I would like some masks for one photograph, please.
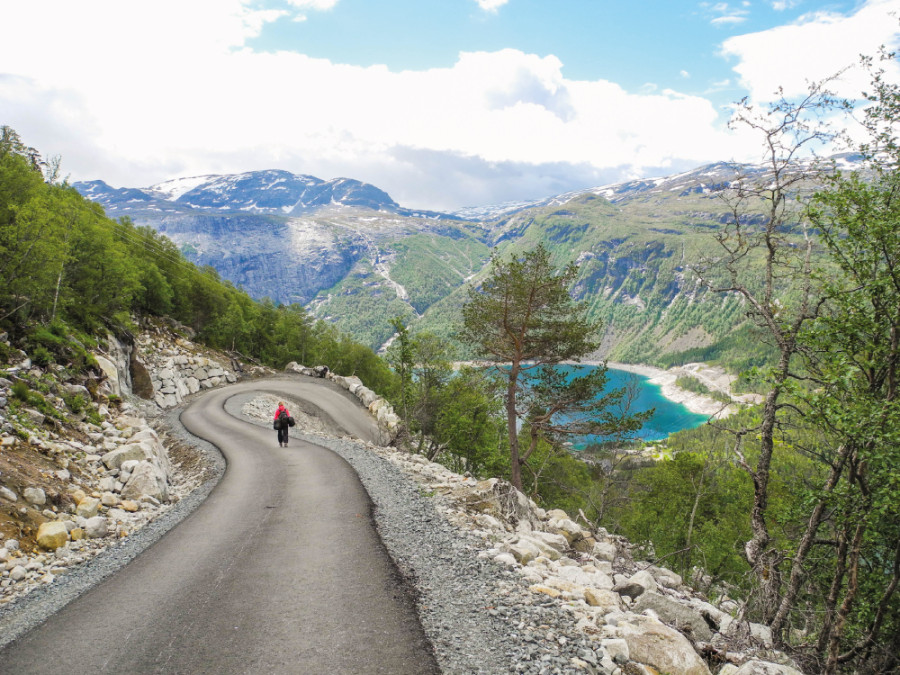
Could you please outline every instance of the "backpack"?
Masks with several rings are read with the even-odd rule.
[[[289,422],[289,418],[286,411],[282,410],[278,417],[274,422],[273,426],[275,430],[281,430],[287,428]]]

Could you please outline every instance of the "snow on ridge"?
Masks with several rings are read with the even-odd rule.
[[[150,187],[145,189],[145,191],[169,201],[175,201],[186,193],[200,186],[215,180],[219,176],[213,175],[198,176],[178,178],[156,184]]]

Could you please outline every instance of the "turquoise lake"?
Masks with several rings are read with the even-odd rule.
[[[608,368],[608,390],[618,389],[634,382],[637,386],[637,394],[633,406],[635,412],[655,409],[655,413],[635,436],[644,440],[660,440],[677,431],[702,425],[707,421],[708,416],[691,412],[682,405],[670,401],[663,396],[659,385],[649,384],[649,378],[629,372]],[[569,371],[573,377],[591,370],[595,366],[559,366],[559,368]],[[588,438],[574,444],[577,449],[592,440]]]

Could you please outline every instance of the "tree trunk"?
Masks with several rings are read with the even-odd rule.
[[[823,489],[823,495],[814,508],[797,550],[793,557],[790,576],[787,589],[773,620],[771,626],[774,642],[777,647],[783,646],[783,632],[789,612],[792,608],[799,590],[804,574],[804,566],[807,555],[812,546],[822,520],[826,498],[831,494],[840,478],[845,463],[850,453],[850,445],[845,445],[840,448],[836,462],[832,467],[831,475]]]
[[[507,423],[510,449],[510,481],[518,490],[523,491],[523,486],[521,474],[521,465],[519,452],[516,405],[517,383],[520,367],[518,362],[514,362],[511,366],[508,381],[506,400]]]

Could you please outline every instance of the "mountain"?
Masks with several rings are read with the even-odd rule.
[[[389,317],[401,315],[413,320],[438,299],[445,296],[484,266],[489,254],[482,226],[447,214],[402,208],[379,188],[344,177],[328,181],[282,171],[259,171],[233,175],[205,176],[172,180],[142,189],[111,187],[102,181],[74,183],[74,187],[86,197],[103,205],[110,216],[128,216],[138,225],[147,225],[169,237],[192,263],[213,266],[222,277],[245,289],[253,297],[307,305],[316,316],[328,319],[372,346],[379,346],[392,336]]]
[[[113,188],[101,180],[75,183],[74,187],[83,195],[101,204],[112,215],[121,212],[132,214],[141,211],[172,213],[200,211],[207,212],[237,212],[261,215],[303,215],[331,205],[360,208],[389,212],[411,217],[434,218],[449,218],[445,214],[401,208],[387,193],[372,185],[348,178],[338,178],[327,181],[308,175],[297,175],[283,170],[268,170],[229,175],[210,175],[173,179],[144,189],[126,188]]]
[[[450,337],[470,280],[476,282],[484,274],[492,248],[503,254],[545,243],[560,265],[576,259],[580,269],[574,292],[606,326],[603,354],[615,359],[668,365],[682,358],[747,358],[760,346],[747,350],[745,309],[738,297],[706,293],[692,270],[697,263],[718,253],[715,235],[731,217],[730,207],[722,198],[723,189],[739,180],[765,180],[767,167],[720,162],[666,177],[634,180],[572,192],[540,200],[463,210],[450,214],[404,209],[379,188],[347,178],[329,180],[277,170],[176,179],[143,189],[113,188],[101,181],[74,184],[83,195],[102,204],[111,216],[129,216],[137,225],[147,225],[168,236],[195,263],[210,266],[255,297],[304,304],[314,316],[328,320],[377,349],[393,335],[390,318],[397,316]],[[854,156],[836,157],[839,168],[854,168]]]

